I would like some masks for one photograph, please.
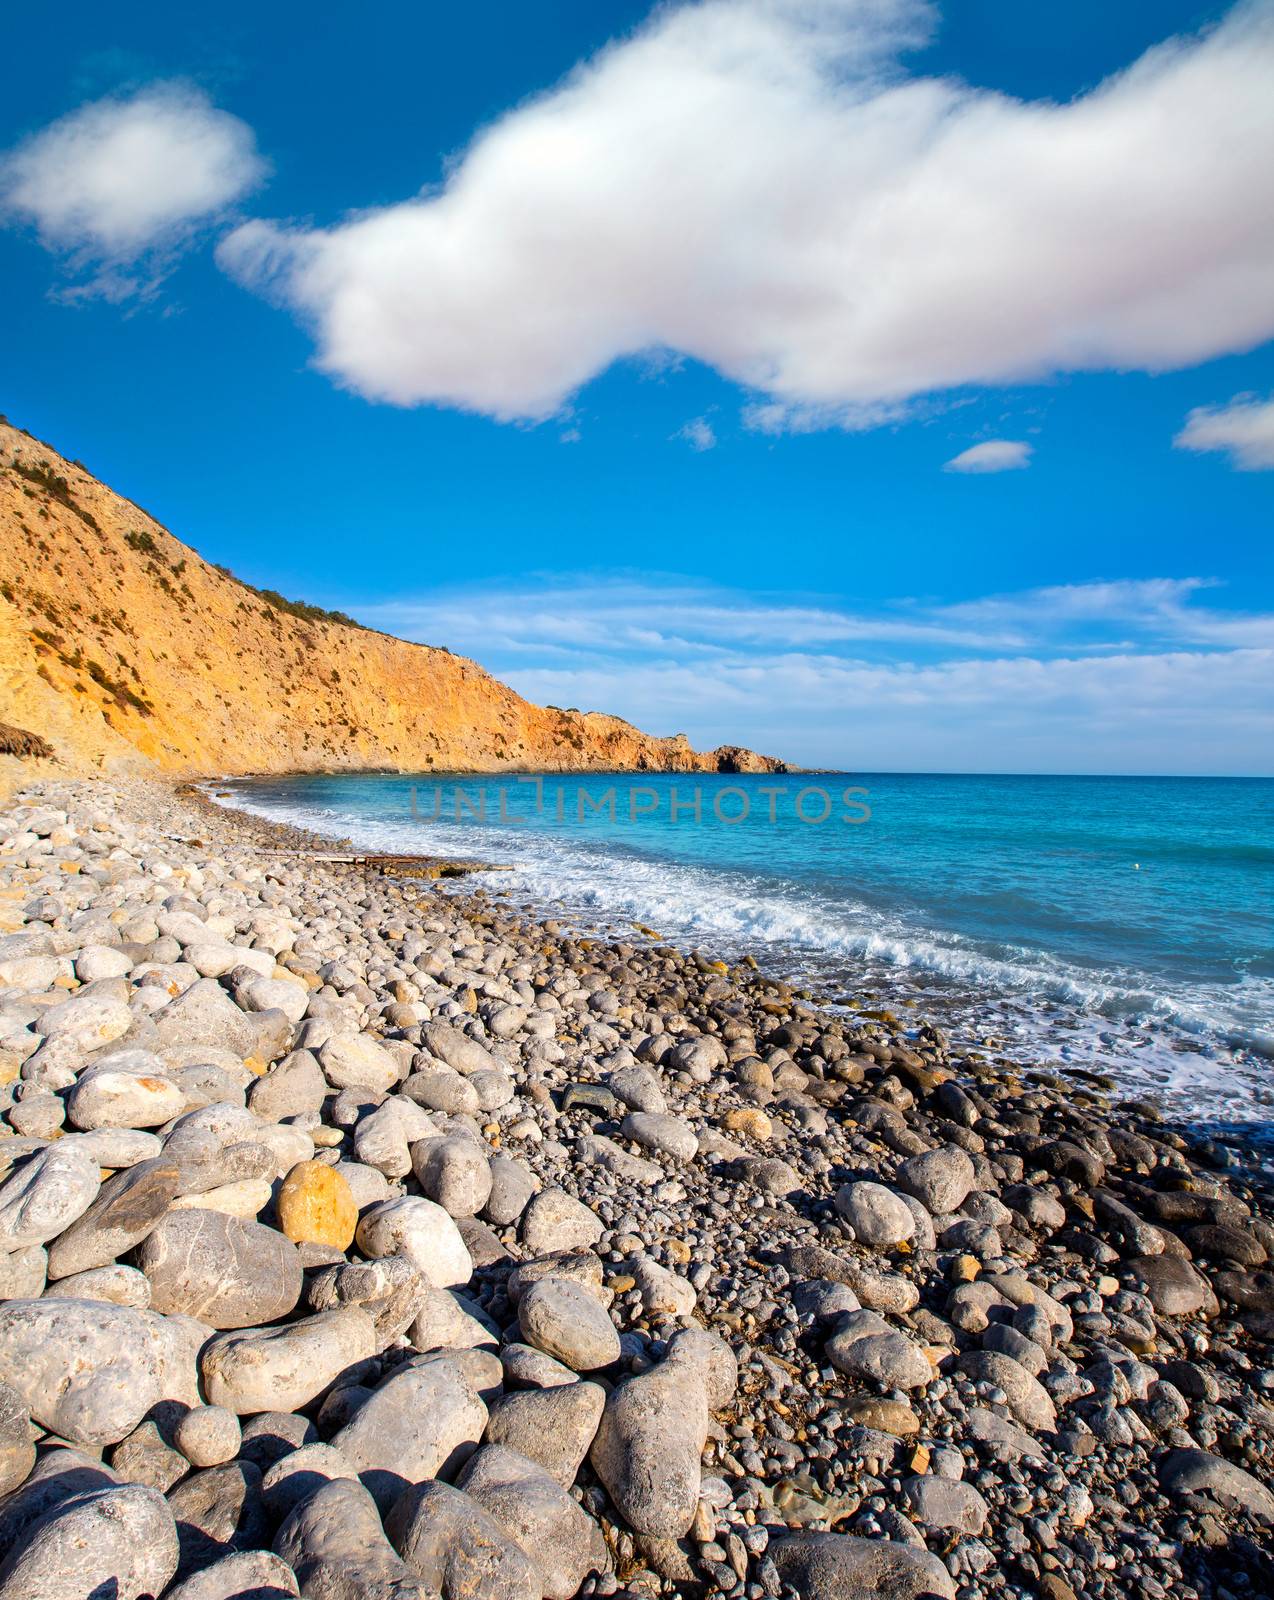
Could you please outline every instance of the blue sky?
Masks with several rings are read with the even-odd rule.
[[[649,15],[643,6],[378,7],[357,30],[334,8],[220,6],[215,17],[149,4],[26,12],[0,65],[2,410],[138,500],[205,555],[250,579],[474,656],[537,700],[617,711],[656,731],[749,743],[804,762],[864,769],[1274,771],[1274,193],[1271,6],[959,3],[937,10],[906,0],[715,0]]]

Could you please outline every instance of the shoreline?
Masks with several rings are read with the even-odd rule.
[[[123,1048],[145,1053],[144,1077],[119,1084],[120,1105],[156,1093],[172,1116],[113,1120],[116,1169],[101,1191],[127,1177],[122,1134],[176,1154],[194,1122],[257,1154],[154,1216],[155,1233],[228,1212],[297,1251],[297,1304],[266,1308],[237,1256],[230,1274],[248,1320],[213,1320],[184,1366],[182,1410],[221,1394],[244,1439],[225,1466],[197,1465],[139,1409],[124,1431],[79,1437],[13,1347],[25,1323],[96,1305],[118,1317],[197,1318],[209,1300],[165,1275],[162,1250],[135,1239],[96,1270],[147,1303],[26,1294],[0,1300],[0,1382],[17,1388],[48,1462],[59,1436],[153,1490],[162,1459],[171,1504],[195,1504],[216,1472],[253,1483],[250,1420],[259,1410],[291,1416],[288,1450],[333,1452],[285,1514],[269,1488],[235,1548],[285,1556],[294,1572],[421,1582],[406,1553],[426,1503],[393,1506],[385,1473],[419,1483],[434,1414],[405,1398],[425,1381],[482,1409],[452,1511],[483,1505],[515,1547],[507,1501],[489,1484],[510,1456],[543,1517],[517,1547],[541,1575],[557,1560],[556,1593],[834,1599],[885,1561],[901,1595],[1210,1598],[1274,1579],[1263,1545],[1274,1522],[1274,1274],[1274,1204],[1261,1174],[1215,1169],[1207,1145],[1141,1101],[1110,1102],[1095,1074],[1084,1083],[963,1053],[918,1014],[902,1023],[842,1015],[773,974],[632,932],[588,932],[469,884],[445,889],[321,859],[334,841],[147,780],[39,780],[0,811],[4,960],[0,1007],[16,1077],[0,1092],[10,1140],[0,1199],[42,1162],[88,1138],[81,1085]],[[266,1407],[237,1391],[222,1351],[268,1327],[275,1338],[333,1314],[371,1340],[320,1358],[305,1384]],[[316,1165],[357,1210],[357,1248],[298,1233],[287,1187]],[[448,1218],[465,1266],[440,1270],[437,1241],[371,1226],[419,1195]],[[115,1009],[110,1041],[40,1027],[83,1002]],[[193,991],[224,1031],[223,1044],[193,1039]],[[324,1545],[302,1514],[329,1505],[335,1530]],[[68,1232],[31,1247],[56,1260]],[[385,1297],[411,1302],[406,1323]]]
[[[1210,1168],[1239,1171],[1267,1200],[1274,1214],[1274,1128],[1263,1118],[1224,1122],[1174,1112],[1158,1093],[1138,1094],[1135,1085],[1122,1084],[1114,1072],[1057,1061],[1029,1064],[1003,1052],[966,1045],[967,1055],[993,1073],[1031,1072],[1038,1080],[1062,1083],[1069,1078],[1080,1095],[1098,1094],[1115,1113],[1124,1105],[1154,1108],[1164,1127],[1173,1130]],[[909,1017],[899,1018],[888,1005],[864,1008],[830,997],[837,985],[823,985],[830,991],[819,997],[807,974],[768,969],[763,959],[747,956],[761,979],[776,985],[800,1003],[818,1006],[843,1021],[881,1021],[899,1036],[921,1033],[936,1025],[923,1015],[927,989],[937,988],[931,974],[902,1005],[916,1008]],[[350,838],[308,829],[212,798],[191,782],[188,793],[216,814],[268,838],[275,829],[280,839],[300,838],[302,851],[315,853],[350,845]],[[610,923],[575,912],[569,924],[581,937],[615,942],[620,925],[661,945],[672,945],[686,958],[702,954],[701,949],[621,916]],[[560,909],[537,901],[530,913],[539,920],[561,920]],[[464,891],[446,890],[447,898],[466,910]],[[507,870],[502,864],[473,863],[469,871]],[[491,890],[481,885],[480,898],[498,898],[505,892],[497,885]],[[453,858],[425,856],[420,859],[447,862]]]
[[[591,865],[605,882],[606,855],[592,862],[568,848],[559,888],[533,848],[515,892],[545,916],[564,917],[594,933],[651,925],[685,953],[701,946],[734,962],[751,958],[780,979],[816,994],[824,1006],[869,1020],[882,1013],[897,1027],[909,1027],[919,1018],[939,1025],[969,1053],[980,1053],[1005,1068],[1041,1068],[1083,1080],[1097,1072],[1122,1097],[1154,1099],[1176,1126],[1210,1130],[1243,1148],[1256,1147],[1259,1161],[1274,1168],[1274,1109],[1258,1078],[1274,1042],[1243,1024],[1191,1015],[1196,997],[1174,990],[1171,977],[1157,993],[1152,972],[1088,972],[1072,956],[1047,949],[981,949],[943,931],[941,919],[899,928],[876,906],[866,912],[865,952],[844,946],[845,931],[822,905],[821,943],[785,912],[802,906],[800,882],[778,882],[770,892],[745,883],[738,903],[728,897],[739,891],[711,860],[666,858],[666,881],[677,894],[650,893],[649,879],[622,881],[623,905],[608,906],[604,889],[592,889]],[[399,825],[372,814],[353,830],[364,850],[419,849],[404,818]],[[468,841],[489,860],[516,859],[519,843],[541,844],[550,835],[533,830],[502,838],[497,818],[480,818],[491,838]],[[695,890],[730,914],[684,917],[657,902],[688,897],[683,874],[700,875]],[[1238,1119],[1226,1116],[1230,1097],[1221,1087],[1228,1066],[1242,1074],[1244,1093]],[[254,805],[251,789],[217,803],[251,817],[287,822]],[[429,831],[432,848],[446,848],[450,815]],[[749,915],[780,929],[773,933],[748,926]],[[656,869],[663,858],[638,852],[634,858]],[[629,858],[622,829],[615,839],[621,862]],[[1146,1007],[1140,1015],[1120,1008],[1126,999]],[[440,774],[440,781],[464,781],[463,774]],[[587,845],[606,852],[610,840]]]

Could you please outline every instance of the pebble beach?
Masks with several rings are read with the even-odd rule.
[[[1067,1075],[967,1054],[917,1014],[851,1019],[778,973],[665,942],[652,929],[590,931],[464,878],[436,884],[321,858],[326,842],[153,782],[45,780],[21,789],[0,808],[0,1600],[569,1600],[576,1595],[794,1600],[1116,1600],[1241,1600],[1274,1592],[1274,1209],[1264,1176],[1098,1074]]]

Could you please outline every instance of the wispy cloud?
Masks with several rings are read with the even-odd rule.
[[[96,293],[116,300],[152,288],[201,226],[261,184],[268,172],[249,126],[216,106],[196,86],[162,81],[130,95],[92,101],[36,133],[0,159],[0,212],[35,227],[43,246],[62,257],[81,280],[74,293]]]
[[[684,579],[639,577],[577,580],[554,578],[505,588],[462,590],[434,597],[361,608],[360,617],[424,642],[442,642],[464,650],[592,650],[647,653],[672,647],[693,654],[707,654],[743,646],[808,646],[875,641],[979,648],[989,643],[1010,646],[1023,641],[1017,628],[1003,630],[997,637],[981,619],[945,625],[939,613],[920,614],[905,608],[880,614],[781,600],[765,601]]]
[[[874,645],[894,650],[1061,651],[1122,646],[1130,634],[1145,644],[1179,643],[1225,646],[1274,642],[1274,615],[1219,610],[1197,604],[1198,598],[1219,586],[1207,578],[1128,580],[1059,585],[941,605],[906,598],[868,610],[749,595],[679,577],[639,574],[604,578],[548,576],[508,586],[464,588],[360,609],[361,618],[424,642],[442,643],[466,651],[649,653],[670,648],[702,655],[745,647],[817,649]]]
[[[1211,605],[1221,586],[1204,577],[1138,579],[1051,586],[940,605],[909,598],[867,609],[781,596],[750,596],[669,575],[633,574],[613,579],[548,577],[511,586],[482,586],[359,611],[363,620],[474,655],[535,700],[616,711],[656,730],[682,729],[707,745],[737,739],[815,765],[1015,766],[1004,740],[1022,741],[1033,766],[1158,770],[1258,770],[1274,753],[1274,615]]]
[[[678,431],[676,437],[686,442],[695,451],[701,453],[713,449],[717,443],[717,436],[711,423],[705,417],[697,417],[687,422]]]
[[[1261,400],[1251,395],[1238,395],[1225,406],[1196,408],[1189,413],[1184,426],[1173,441],[1177,448],[1197,452],[1217,452],[1227,454],[1236,469],[1246,471],[1274,469],[1274,399]]]
[[[1148,771],[1153,772],[1270,772],[1274,737],[1274,648],[1210,652],[1182,651],[1044,660],[1022,656],[946,661],[924,666],[801,655],[738,657],[708,673],[681,661],[656,661],[640,676],[599,666],[571,670],[540,668],[510,672],[509,679],[525,696],[558,704],[604,705],[649,726],[686,731],[703,743],[736,738],[805,763],[843,769]]]
[[[752,392],[751,425],[772,431],[893,419],[920,397],[1080,370],[1165,370],[1252,346],[1274,333],[1274,95],[1274,2],[1246,0],[1203,34],[1166,41],[1115,77],[1065,103],[1029,102],[948,79],[907,74],[904,55],[929,37],[937,11],[920,0],[706,0],[657,7],[645,25],[578,67],[561,85],[494,120],[435,184],[425,170],[420,194],[323,228],[250,221],[224,242],[219,259],[238,279],[275,297],[316,330],[318,366],[341,384],[382,402],[455,406],[506,419],[544,419],[612,362],[656,349],[698,359]]]
[[[944,471],[965,474],[992,474],[1027,468],[1033,453],[1033,446],[1021,441],[991,440],[969,447],[947,462]]]

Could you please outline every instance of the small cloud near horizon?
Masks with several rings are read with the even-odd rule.
[[[1274,470],[1274,399],[1262,401],[1252,394],[1239,394],[1224,406],[1201,406],[1190,411],[1182,428],[1173,441],[1174,447],[1197,453],[1223,453],[1228,455],[1232,468],[1239,471]]]
[[[944,464],[944,471],[965,474],[990,474],[1023,469],[1029,466],[1035,447],[1023,441],[991,440],[969,447]]]
[[[709,421],[704,416],[689,420],[673,437],[685,441],[697,454],[712,450],[718,442],[716,433]]]

